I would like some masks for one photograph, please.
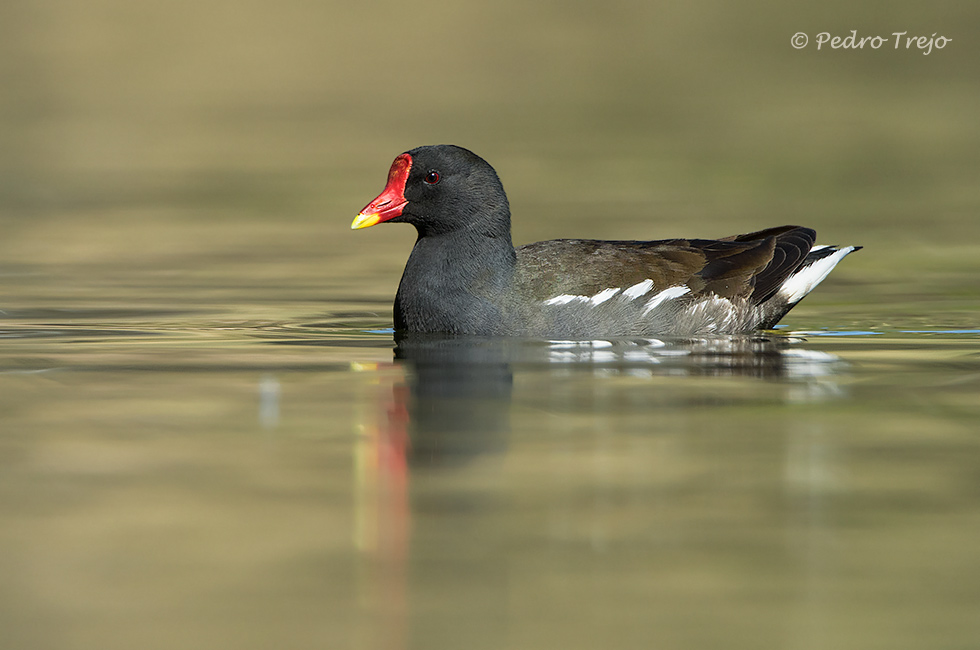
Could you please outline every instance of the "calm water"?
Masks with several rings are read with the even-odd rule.
[[[670,11],[623,4],[505,3],[422,14],[402,3],[342,7],[289,1],[266,7],[217,2],[141,7],[110,0],[87,7],[66,2],[10,3],[0,14],[0,434],[0,631],[10,648],[772,648],[831,649],[976,648],[980,638],[980,252],[980,90],[975,81],[980,13],[972,3],[935,9],[894,2],[888,18],[841,6],[806,15],[760,3],[695,3]],[[495,164],[511,196],[517,243],[552,237],[648,238],[722,236],[795,221],[816,227],[824,243],[863,244],[772,335],[728,339],[565,342],[438,339],[392,341],[390,304],[415,234],[406,226],[349,232],[351,217],[380,190],[393,155],[419,144],[449,141],[470,147]],[[793,51],[789,37],[841,24],[841,32],[942,31],[955,40],[934,53]]]

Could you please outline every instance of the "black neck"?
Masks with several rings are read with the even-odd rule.
[[[494,334],[502,331],[506,308],[504,300],[512,281],[516,258],[508,227],[501,233],[485,228],[464,228],[447,233],[420,235],[409,258],[399,286],[394,309],[395,328],[400,331],[478,334]]]

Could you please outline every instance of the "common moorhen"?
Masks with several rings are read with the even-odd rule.
[[[455,145],[438,145],[415,148],[394,158],[384,190],[353,219],[352,230],[383,222],[404,222],[414,225],[419,235],[405,268],[394,303],[394,327],[399,332],[574,338],[629,336],[687,336],[701,334],[731,334],[772,327],[857,246],[814,246],[815,230],[797,226],[783,226],[717,240],[677,239],[654,241],[610,241],[565,239],[536,242],[516,248],[512,245],[509,203],[496,171],[476,154]]]

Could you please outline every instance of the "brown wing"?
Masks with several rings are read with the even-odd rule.
[[[658,290],[681,285],[689,286],[693,293],[713,293],[726,298],[749,296],[756,305],[772,295],[786,278],[801,264],[816,235],[813,230],[794,226],[785,226],[719,240],[604,241],[592,240],[553,240],[535,243],[518,248],[518,283],[539,300],[562,294],[592,295],[611,287],[626,288],[650,278]]]
[[[738,242],[774,238],[774,247],[771,260],[755,277],[752,295],[752,303],[759,304],[766,301],[776,292],[786,279],[798,269],[815,243],[816,234],[813,229],[796,226],[784,226],[727,238],[724,240]]]

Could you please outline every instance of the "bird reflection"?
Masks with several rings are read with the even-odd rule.
[[[410,462],[416,465],[455,463],[484,453],[503,450],[508,430],[513,380],[513,350],[502,340],[452,337],[415,336],[396,340],[395,357],[406,367],[410,389],[408,409],[410,416],[411,447]]]
[[[583,402],[581,391],[619,390],[606,381],[610,375],[627,378],[626,386],[639,389],[644,409],[657,409],[672,397],[663,395],[664,377],[722,376],[770,379],[786,390],[773,390],[775,400],[824,399],[813,386],[833,386],[841,363],[835,356],[808,349],[786,336],[757,336],[668,341],[650,339],[563,341],[413,335],[396,337],[395,366],[404,372],[381,372],[371,390],[376,391],[375,408],[363,413],[357,447],[355,540],[366,556],[359,585],[369,619],[362,628],[370,630],[361,647],[411,648],[410,605],[413,588],[410,568],[414,562],[426,562],[428,547],[480,548],[484,531],[478,526],[491,499],[477,490],[452,491],[452,500],[441,498],[447,492],[430,487],[459,473],[441,471],[465,466],[467,475],[495,464],[476,465],[476,460],[506,451],[515,401],[529,408],[564,409],[628,408],[629,402],[600,406]],[[481,580],[452,583],[454,612],[470,621],[487,620],[486,608],[507,602],[506,556],[489,554],[475,570],[468,554],[439,557],[446,576],[480,574]],[[494,631],[468,625],[452,629],[463,637],[453,647],[480,647],[479,640],[493,638]],[[690,400],[703,399],[703,386],[691,392]],[[419,524],[412,515],[420,511],[430,515]],[[520,379],[520,389],[515,391],[515,375]],[[503,611],[491,621],[507,616]],[[802,398],[792,397],[802,389]]]
[[[755,377],[768,380],[781,378],[811,380],[835,374],[841,361],[833,355],[800,347],[800,341],[784,336],[733,336],[679,340],[629,339],[562,341],[415,334],[396,337],[395,358],[406,370],[409,391],[406,396],[410,441],[409,464],[426,465],[459,463],[475,456],[505,449],[509,423],[515,372],[555,372],[555,378],[567,371],[642,377],[683,376]],[[823,383],[817,391],[798,390],[786,396],[792,402],[823,394],[828,390]]]

